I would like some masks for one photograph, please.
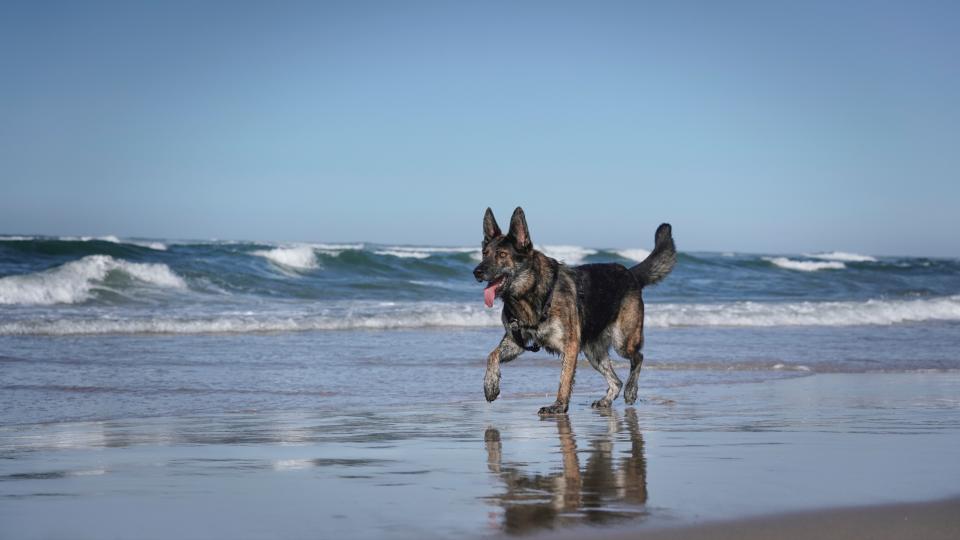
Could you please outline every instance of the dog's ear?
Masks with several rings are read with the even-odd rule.
[[[494,217],[492,210],[488,207],[486,210],[483,221],[483,231],[484,235],[483,244],[485,245],[495,238],[501,236],[502,233]]]
[[[515,248],[519,251],[527,251],[533,248],[523,209],[517,206],[511,218],[509,234],[513,239]]]

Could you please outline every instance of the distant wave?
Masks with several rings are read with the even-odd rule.
[[[642,262],[650,253],[650,251],[640,248],[635,248],[631,249],[625,249],[614,251],[620,257],[638,262]]]
[[[586,257],[597,254],[597,250],[573,245],[542,245],[535,248],[548,256],[570,265],[576,265],[581,264]]]
[[[164,251],[168,249],[167,245],[161,242],[132,240],[126,239],[121,239],[113,235],[108,235],[106,236],[92,237],[88,236],[74,237],[60,237],[59,240],[70,241],[82,241],[86,242],[93,241],[101,241],[119,244],[125,244],[134,245],[160,251]]]
[[[311,243],[310,246],[320,253],[325,255],[336,256],[340,255],[343,251],[357,251],[365,249],[365,245],[361,243],[353,244],[341,244]]]
[[[93,318],[68,318],[7,321],[0,323],[0,335],[36,334],[43,335],[161,333],[181,334],[275,332],[362,329],[403,329],[437,327],[500,327],[500,309],[485,309],[474,304],[433,302],[386,303],[373,302],[349,302],[334,309],[314,314],[270,313],[234,313],[202,317],[184,316]],[[777,303],[743,302],[708,304],[648,304],[646,318],[648,327],[748,327],[885,325],[930,321],[960,321],[960,295],[940,298],[909,300],[872,300],[861,302],[797,302]]]
[[[318,264],[313,246],[295,246],[293,247],[280,247],[268,250],[262,250],[254,251],[253,254],[263,257],[280,266],[301,270],[307,270],[317,268]]]
[[[186,288],[186,283],[182,278],[171,271],[166,265],[158,263],[134,263],[104,255],[90,255],[41,272],[0,278],[0,304],[40,304],[77,303],[90,299],[92,291],[97,287],[106,288],[102,283],[111,272],[119,272],[139,281],[160,287]]]
[[[877,259],[871,256],[838,251],[834,251],[832,252],[826,252],[807,254],[803,255],[807,257],[831,261],[854,262],[877,262]]]
[[[169,248],[165,243],[156,241],[146,241],[125,239],[121,239],[113,235],[107,235],[105,236],[70,236],[54,237],[32,236],[0,236],[0,241],[52,241],[75,242],[89,242],[96,241],[107,242],[117,244],[125,244],[138,246],[160,251],[165,251]]]
[[[425,259],[435,254],[443,254],[470,253],[474,258],[479,260],[480,249],[472,247],[430,247],[408,246],[388,246],[382,249],[373,251],[376,254],[402,258]]]
[[[392,256],[394,257],[403,258],[424,259],[430,257],[430,253],[421,251],[411,250],[388,249],[386,250],[378,250],[374,251],[375,254],[380,255]]]
[[[827,269],[842,269],[847,268],[843,262],[835,261],[804,261],[789,259],[785,257],[764,257],[764,260],[770,262],[776,266],[786,269],[809,272]]]

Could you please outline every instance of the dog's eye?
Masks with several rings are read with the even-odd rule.
[[[505,259],[507,257],[507,253],[502,251],[496,254],[497,258],[501,259]]]

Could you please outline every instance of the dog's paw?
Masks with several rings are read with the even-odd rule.
[[[603,398],[593,402],[591,406],[593,408],[603,409],[610,408],[612,404],[611,401],[605,398]]]
[[[637,398],[638,390],[636,385],[632,385],[628,384],[624,392],[624,400],[626,404],[630,405],[634,404]]]
[[[556,402],[554,404],[547,406],[541,407],[538,413],[540,416],[551,415],[565,414],[568,409],[568,405],[566,403]]]
[[[484,391],[485,397],[488,402],[492,402],[497,399],[500,393],[499,383],[500,375],[487,375],[484,380]]]

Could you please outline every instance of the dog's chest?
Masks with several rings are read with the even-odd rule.
[[[558,353],[563,350],[563,328],[555,318],[546,320],[534,327],[519,327],[518,332],[520,337],[523,341],[522,345],[537,345],[544,348],[552,353]]]

